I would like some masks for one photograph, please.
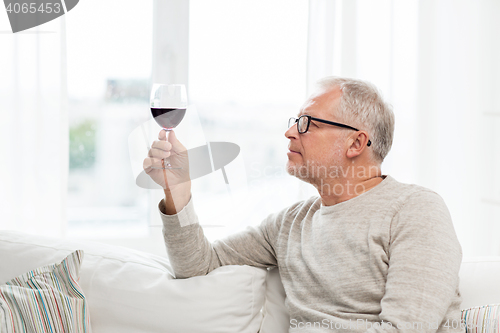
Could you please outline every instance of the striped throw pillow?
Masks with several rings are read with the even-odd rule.
[[[79,250],[69,255],[60,263],[41,267],[20,276],[0,286],[0,333],[28,332],[33,333],[90,333],[91,329],[87,303],[82,290],[78,284],[80,265],[83,258],[83,251]]]
[[[487,305],[479,307],[475,307],[463,310],[462,311],[462,325],[465,326],[466,332],[496,333],[500,332],[500,304],[495,304],[491,305]]]

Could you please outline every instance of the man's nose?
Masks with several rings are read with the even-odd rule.
[[[297,129],[297,125],[295,122],[284,134],[288,139],[297,138],[299,134]]]

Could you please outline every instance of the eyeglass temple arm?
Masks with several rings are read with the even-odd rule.
[[[324,123],[336,126],[354,130],[356,131],[360,131],[359,130],[351,126],[343,124],[330,121],[317,118],[313,117],[310,117],[310,119]],[[367,147],[371,146],[372,143],[371,140],[368,140]],[[297,118],[296,123],[298,120]]]
[[[359,130],[351,126],[339,123],[326,120],[313,117],[310,117],[310,119],[320,122],[332,125],[339,127],[341,127],[354,130],[356,131],[360,131]]]

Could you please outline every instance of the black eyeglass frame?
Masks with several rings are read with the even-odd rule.
[[[335,122],[314,117],[307,115],[303,115],[298,118],[293,117],[289,118],[289,125],[292,120],[293,120],[295,125],[296,123],[297,125],[297,130],[299,134],[303,134],[307,132],[309,128],[311,120],[317,121],[323,123],[335,126],[353,130],[355,131],[359,131],[359,130],[351,126]],[[307,125],[305,131],[300,132],[298,125],[299,119],[305,117],[308,119]],[[368,140],[367,147],[371,146],[371,140]]]

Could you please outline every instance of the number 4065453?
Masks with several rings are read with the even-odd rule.
[[[53,13],[57,14],[61,12],[61,3],[43,3],[39,5],[36,3],[9,3],[6,9],[8,13],[46,13],[48,14]]]

